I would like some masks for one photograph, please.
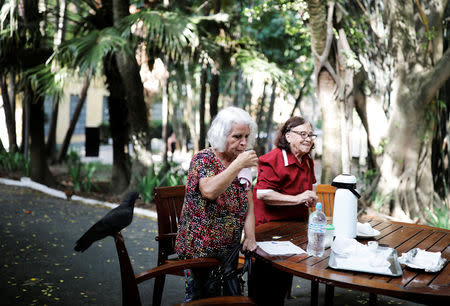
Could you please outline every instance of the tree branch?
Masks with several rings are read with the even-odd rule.
[[[335,2],[333,1],[328,2],[329,8],[328,6],[327,21],[327,33],[325,47],[321,55],[320,56],[314,48],[313,43],[311,46],[313,55],[318,58],[319,64],[315,66],[315,87],[317,87],[318,77],[319,72],[320,74],[321,69],[325,67],[330,73],[336,84],[338,84],[339,80],[334,70],[328,61],[328,59],[333,39],[333,18]]]
[[[445,52],[441,58],[433,68],[433,69],[423,76],[421,81],[420,96],[415,102],[419,104],[427,103],[431,102],[433,98],[446,81],[450,78],[450,47]]]

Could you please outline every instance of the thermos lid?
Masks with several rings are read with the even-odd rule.
[[[339,174],[333,181],[331,185],[339,189],[339,188],[346,189],[350,190],[358,199],[362,196],[356,191],[356,177],[352,175],[348,174]]]
[[[356,184],[356,177],[350,174],[340,174],[334,178],[333,182],[339,183],[352,184]]]

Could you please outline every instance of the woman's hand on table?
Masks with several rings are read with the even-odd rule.
[[[314,207],[318,200],[318,198],[315,192],[310,190],[306,190],[306,191],[298,195],[299,201],[299,203],[303,203],[304,204],[308,207]]]
[[[255,239],[253,239],[245,238],[243,244],[242,251],[255,251],[257,247],[257,245]]]

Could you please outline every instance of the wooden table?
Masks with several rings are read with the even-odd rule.
[[[372,227],[380,231],[380,235],[374,238],[357,240],[364,244],[371,240],[377,240],[380,244],[395,248],[399,256],[411,249],[416,247],[433,252],[440,251],[447,261],[445,267],[438,273],[429,273],[402,265],[403,276],[397,277],[392,277],[374,274],[349,271],[337,270],[328,267],[328,261],[330,253],[330,248],[326,249],[323,258],[313,257],[306,254],[291,256],[270,256],[259,248],[255,252],[258,257],[271,262],[273,267],[296,276],[311,280],[313,284],[323,283],[327,284],[326,297],[327,303],[331,304],[334,293],[334,286],[367,292],[371,293],[372,303],[374,296],[376,302],[376,294],[380,294],[427,304],[448,303],[450,299],[450,254],[450,231],[432,227],[405,223],[370,220]],[[270,241],[275,236],[281,236],[280,240],[289,240],[306,251],[307,244],[307,222],[283,221],[285,222],[272,222],[260,225],[256,229],[256,241]],[[312,290],[316,290],[312,285]],[[312,291],[312,299],[314,295]]]

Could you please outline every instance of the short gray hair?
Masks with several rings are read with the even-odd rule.
[[[226,137],[230,134],[233,124],[247,124],[250,130],[249,138],[248,139],[247,148],[252,148],[255,142],[256,135],[257,131],[257,126],[255,122],[247,112],[240,108],[234,107],[228,107],[221,110],[216,116],[212,122],[209,130],[207,134],[207,139],[211,146],[216,149],[220,152],[224,152],[226,145]]]

